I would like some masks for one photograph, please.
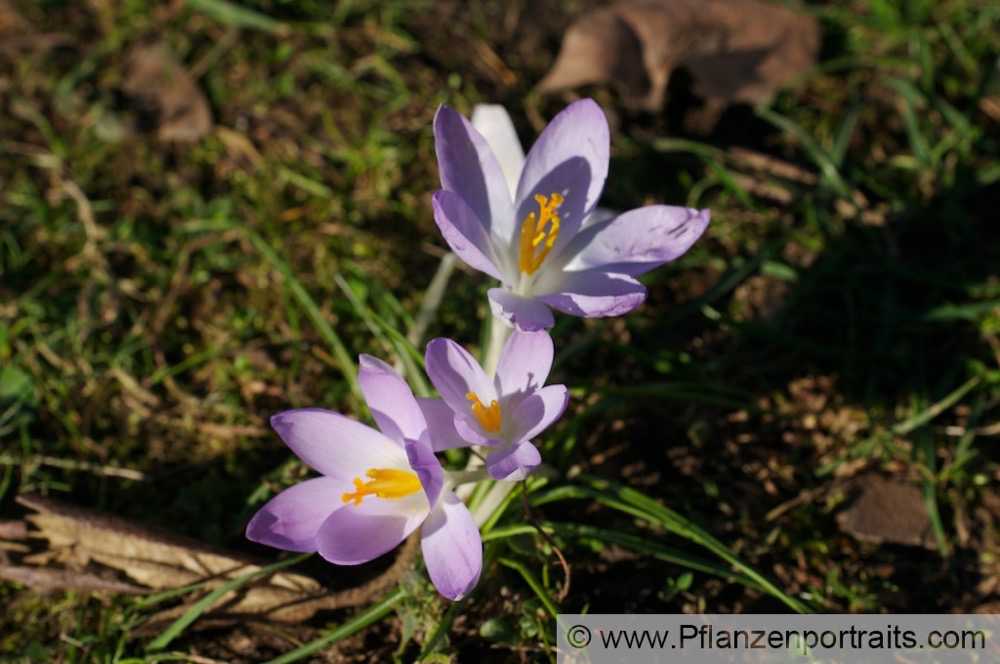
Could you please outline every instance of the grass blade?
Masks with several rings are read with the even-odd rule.
[[[224,584],[201,599],[186,612],[178,618],[152,642],[146,647],[150,651],[163,650],[174,639],[224,595],[252,580],[291,566],[309,557],[313,553],[305,553],[294,557],[262,568],[253,572],[243,575]]]
[[[617,544],[623,547],[659,560],[697,571],[707,573],[728,580],[735,581],[755,590],[764,589],[754,580],[729,568],[673,548],[656,543],[645,537],[576,523],[547,522],[542,525],[543,530],[547,533],[578,540],[592,539],[604,543]],[[537,535],[537,528],[531,525],[517,524],[491,530],[482,537],[484,543],[522,535]]]
[[[682,516],[638,491],[597,478],[581,475],[575,480],[585,482],[588,486],[565,486],[554,489],[535,501],[536,505],[567,499],[593,499],[608,507],[658,525],[671,532],[708,549],[748,577],[765,591],[772,595],[798,613],[812,613],[809,607],[788,595],[736,555],[724,544]]]
[[[766,108],[759,108],[757,112],[759,116],[781,130],[793,135],[799,142],[816,164],[825,178],[837,194],[848,200],[851,198],[851,190],[841,175],[834,160],[805,129],[791,120]]]
[[[245,28],[273,34],[280,34],[288,31],[286,25],[264,14],[225,0],[188,0],[189,5],[221,23],[239,28]]]
[[[926,424],[959,401],[980,382],[980,376],[974,376],[936,403],[893,427],[893,432],[898,435],[905,435]]]
[[[527,567],[522,562],[500,557],[497,562],[518,572],[533,591],[553,618],[557,617],[559,610],[549,595]]]
[[[271,660],[268,664],[287,664],[301,660],[359,631],[380,620],[390,612],[394,606],[406,596],[405,591],[398,587],[395,591],[377,603],[370,606],[350,620],[326,635],[310,642],[296,649]]]
[[[340,338],[324,317],[315,302],[295,276],[289,267],[267,243],[264,239],[254,232],[248,229],[247,234],[252,244],[282,277],[284,282],[323,338],[331,348],[354,395],[359,402],[364,401],[357,379],[357,367]]]

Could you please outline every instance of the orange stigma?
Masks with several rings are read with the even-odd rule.
[[[365,496],[374,495],[378,498],[389,499],[398,499],[412,494],[420,490],[422,486],[416,474],[412,472],[394,469],[384,469],[375,468],[367,470],[365,474],[370,480],[364,483],[358,476],[353,480],[355,492],[345,492],[342,496],[342,501],[346,504],[353,500],[355,506],[360,505]]]
[[[519,268],[522,273],[530,275],[537,271],[554,245],[558,236],[560,225],[560,218],[556,209],[564,202],[564,197],[557,193],[552,193],[550,197],[538,194],[534,197],[539,206],[539,214],[536,218],[534,211],[524,220],[521,231]]]
[[[497,401],[493,400],[488,408],[482,404],[478,396],[475,393],[471,392],[466,395],[467,399],[472,402],[471,410],[484,429],[494,433],[499,431],[501,427],[501,414],[500,407]]]

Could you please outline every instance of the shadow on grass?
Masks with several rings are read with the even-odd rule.
[[[988,341],[1000,303],[1000,233],[991,203],[999,194],[996,188],[946,191],[935,206],[893,215],[878,227],[851,222],[843,233],[829,233],[819,253],[802,259],[793,228],[723,275],[703,267],[650,284],[651,300],[627,326],[611,323],[590,333],[602,341],[568,360],[567,374],[593,373],[594,366],[611,368],[607,390],[595,376],[603,422],[582,437],[583,466],[602,476],[618,477],[682,510],[783,582],[790,593],[808,591],[829,610],[969,610],[982,600],[969,591],[981,580],[979,553],[989,540],[969,511],[980,497],[973,476],[997,457],[994,446],[970,444],[960,469],[957,434],[948,435],[941,423],[961,432],[983,424],[976,415],[996,403],[996,389],[987,373],[995,368],[996,350]],[[838,531],[834,517],[852,491],[852,478],[871,469],[923,482],[932,523],[938,518],[952,556],[917,547],[858,542]],[[643,601],[624,578],[622,591],[597,610],[667,610],[654,596]],[[751,600],[738,588],[715,588],[728,609],[781,610],[769,599]],[[701,274],[700,296],[686,302],[670,302],[670,287]],[[594,582],[608,590],[604,572]]]

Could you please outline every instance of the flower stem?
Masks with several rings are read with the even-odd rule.
[[[495,375],[496,370],[502,350],[512,331],[504,322],[494,315],[491,319],[490,331],[487,348],[483,360],[483,367],[487,375],[491,377]]]
[[[479,466],[478,468],[455,471],[447,471],[447,478],[451,487],[456,487],[490,478],[486,470],[485,466]]]
[[[511,491],[517,486],[517,482],[496,481],[472,512],[473,518],[477,526],[482,527],[502,504]]]

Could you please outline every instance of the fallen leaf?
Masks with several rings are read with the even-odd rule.
[[[937,548],[920,489],[912,484],[871,473],[855,478],[856,486],[860,488],[860,494],[851,506],[837,515],[837,523],[841,530],[859,540],[880,544],[885,543],[924,547],[932,550]]]
[[[195,80],[163,43],[155,43],[135,47],[128,58],[127,73],[123,82],[123,91],[143,109],[154,115],[158,137],[164,141],[181,142],[196,142],[206,135],[212,127],[211,113],[207,99]]]
[[[156,528],[32,494],[17,496],[17,502],[35,511],[25,519],[35,528],[27,531],[28,541],[47,541],[47,546],[35,547],[13,564],[0,559],[0,576],[45,591],[68,588],[132,593],[171,589],[199,583],[203,584],[203,592],[209,592],[229,581],[259,570],[265,563]],[[403,546],[392,566],[371,581],[356,587],[335,592],[327,589],[311,577],[286,571],[280,571],[255,579],[220,597],[208,615],[213,619],[269,621],[296,623],[309,619],[318,611],[365,604],[392,585],[411,565],[416,553],[414,540]],[[202,594],[187,595],[188,603],[156,614],[149,622],[162,623],[184,613]],[[24,541],[24,533],[11,527],[7,534]]]
[[[96,574],[74,570],[41,568],[37,567],[0,564],[0,579],[17,582],[43,592],[67,589],[88,590],[129,594],[139,594],[147,591],[144,587],[113,579],[104,578]]]
[[[655,110],[664,103],[668,80],[675,68],[685,67],[707,95],[728,102],[760,103],[769,99],[785,84],[815,64],[820,42],[818,21],[795,10],[757,0],[656,0],[621,3],[589,12],[569,27],[554,66],[538,85],[538,91],[547,92],[612,81],[620,83],[628,96],[645,109]]]
[[[0,540],[13,541],[18,541],[26,539],[28,535],[27,526],[25,522],[21,520],[15,520],[11,521],[0,521]]]

